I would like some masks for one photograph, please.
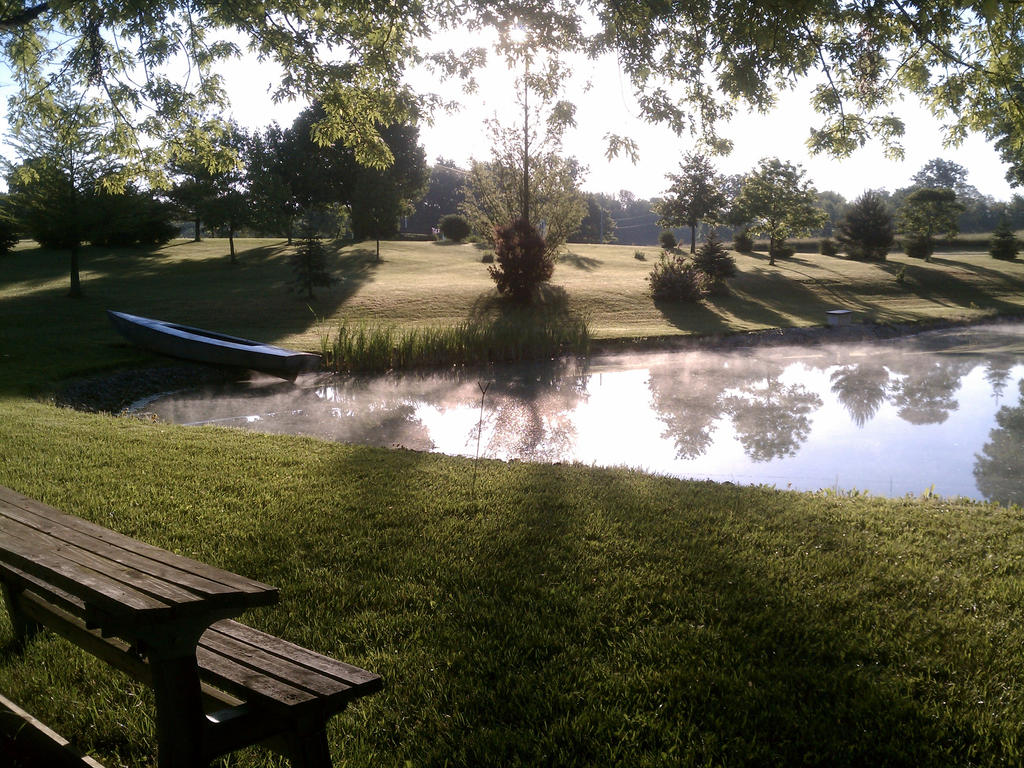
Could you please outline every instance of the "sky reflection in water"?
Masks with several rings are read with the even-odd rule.
[[[895,342],[811,347],[766,347],[724,352],[691,351],[598,358],[587,362],[558,361],[526,366],[496,366],[489,370],[361,377],[308,376],[297,385],[261,379],[247,385],[182,392],[148,403],[143,410],[177,423],[237,426],[268,432],[307,434],[331,440],[475,456],[482,384],[486,386],[479,455],[489,458],[629,466],[669,475],[810,490],[822,488],[853,489],[891,496],[926,492],[1024,503],[1024,406],[1024,326],[1017,324],[931,332]]]

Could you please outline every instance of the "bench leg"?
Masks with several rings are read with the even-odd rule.
[[[159,768],[197,768],[209,764],[204,755],[204,740],[205,718],[203,713],[201,690],[196,659],[192,657],[151,660],[152,684],[156,701],[156,718]]]
[[[0,584],[14,633],[14,641],[16,646],[21,647],[34,636],[42,630],[42,626],[28,617],[21,609],[17,602],[17,594],[13,587],[5,583]]]
[[[322,724],[319,728],[307,732],[296,729],[285,736],[286,754],[293,768],[331,768],[332,763],[325,729]]]

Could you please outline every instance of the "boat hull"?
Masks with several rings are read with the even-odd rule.
[[[321,356],[311,353],[293,351],[247,339],[227,335],[188,326],[107,310],[108,316],[117,331],[134,344],[168,356],[210,364],[237,367],[263,372],[292,380],[300,373],[320,369]]]

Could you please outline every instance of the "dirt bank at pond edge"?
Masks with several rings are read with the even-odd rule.
[[[823,326],[768,329],[741,333],[698,336],[674,336],[599,340],[592,343],[592,354],[620,353],[626,351],[702,349],[733,349],[756,346],[809,345],[885,340],[935,330],[1007,321],[1012,322],[1024,319],[1018,316],[1000,316],[971,321],[942,321],[888,325],[884,324],[861,323],[844,326]],[[56,405],[89,412],[121,413],[132,404],[149,397],[205,384],[217,384],[246,380],[251,376],[249,372],[196,364],[181,364],[172,366],[126,370],[69,383],[58,390],[51,399]]]

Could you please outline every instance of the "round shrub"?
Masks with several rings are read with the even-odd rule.
[[[442,217],[439,222],[439,228],[443,236],[447,239],[457,242],[461,242],[469,236],[472,230],[469,222],[464,216],[457,214],[449,214]]]
[[[770,250],[770,256],[775,259],[782,258],[791,258],[795,252],[795,247],[784,242],[779,242]]]
[[[708,278],[691,263],[678,256],[673,256],[663,253],[648,277],[652,297],[658,300],[681,302],[698,302],[705,297]]]
[[[837,256],[838,252],[838,244],[830,238],[825,238],[820,241],[819,248],[819,252],[823,255],[831,257]]]
[[[487,252],[482,256],[481,261],[483,263],[490,264],[494,263],[495,258],[493,252]]]
[[[505,294],[518,301],[528,300],[539,285],[550,280],[554,270],[554,256],[548,250],[545,240],[532,225],[522,219],[516,219],[510,226],[495,228],[495,262],[487,270],[496,284],[499,293]]]
[[[914,258],[919,258],[929,260],[933,254],[934,248],[934,243],[929,237],[909,237],[902,241],[903,249],[907,256]]]
[[[742,229],[735,234],[733,238],[733,244],[734,250],[740,253],[747,254],[753,252],[754,242],[747,229]]]
[[[668,251],[670,251],[676,248],[678,243],[674,234],[669,230],[665,230],[660,233],[659,242],[662,248]]]

